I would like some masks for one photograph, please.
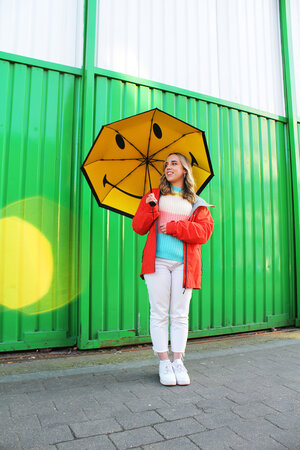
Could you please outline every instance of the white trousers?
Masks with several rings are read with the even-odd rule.
[[[153,346],[154,353],[168,352],[168,342],[169,314],[170,316],[170,331],[171,351],[174,352],[184,353],[186,345],[188,333],[188,317],[190,300],[192,295],[192,289],[183,290],[183,263],[175,261],[159,258],[155,258],[155,272],[150,274],[144,274],[144,278],[148,289],[150,305],[150,330]]]

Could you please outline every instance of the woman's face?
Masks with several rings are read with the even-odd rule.
[[[171,184],[176,186],[182,188],[184,183],[184,175],[186,172],[178,156],[174,154],[170,154],[172,155],[169,155],[165,162],[164,167],[164,172],[167,179]]]

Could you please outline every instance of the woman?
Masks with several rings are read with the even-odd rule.
[[[150,330],[154,352],[158,354],[160,360],[159,369],[160,382],[164,385],[186,385],[191,383],[187,371],[182,362],[182,357],[185,351],[188,333],[188,319],[189,305],[192,294],[192,289],[200,289],[201,285],[202,264],[201,259],[201,244],[205,244],[211,236],[214,223],[205,201],[196,195],[194,191],[194,183],[191,164],[185,156],[179,153],[172,153],[167,158],[164,164],[164,172],[160,180],[160,187],[145,195],[141,201],[132,223],[134,231],[141,235],[149,232],[143,255],[141,276],[146,282],[149,294],[150,308]],[[168,355],[168,339],[169,315],[170,313],[170,332],[171,350],[173,354],[173,363],[170,362]],[[156,205],[151,207],[150,202]]]

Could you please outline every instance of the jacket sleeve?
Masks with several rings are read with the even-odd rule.
[[[167,223],[166,228],[166,233],[171,235],[187,243],[196,244],[205,244],[209,239],[211,235],[213,230],[214,222],[210,213],[207,207],[200,207],[196,217],[195,216],[195,221],[172,221]]]
[[[159,215],[158,204],[158,200],[155,207],[151,207],[149,203],[146,203],[146,199],[148,195],[148,192],[142,199],[135,215],[133,218],[132,223],[133,230],[137,233],[141,235],[145,235],[149,230],[154,221],[156,220]]]

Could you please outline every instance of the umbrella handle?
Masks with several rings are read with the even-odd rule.
[[[151,207],[155,207],[156,203],[157,202],[152,201],[150,202],[149,203]]]

